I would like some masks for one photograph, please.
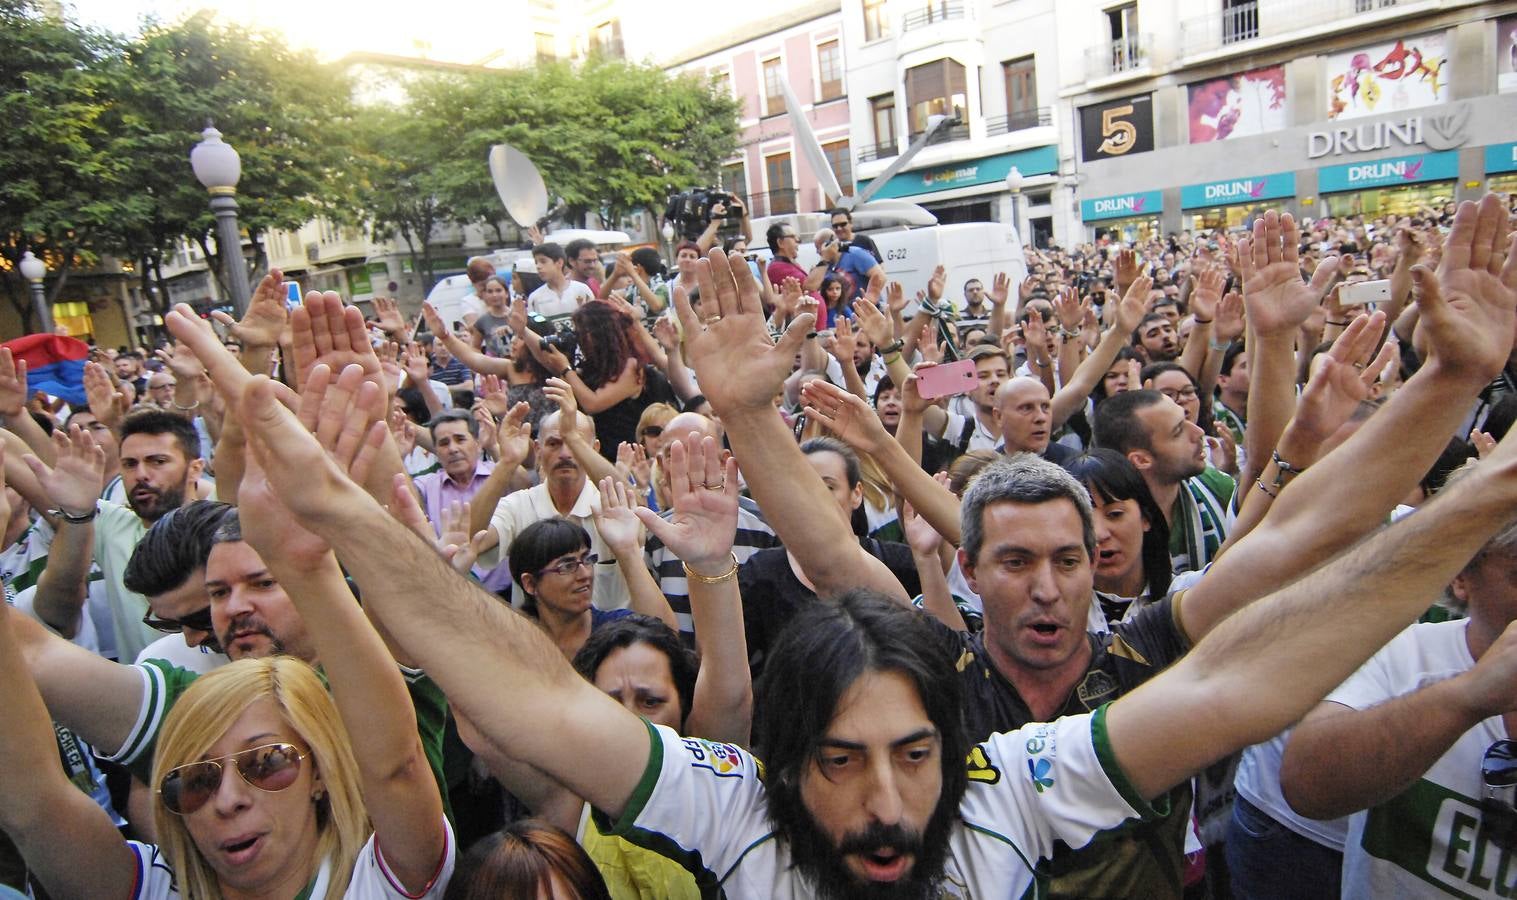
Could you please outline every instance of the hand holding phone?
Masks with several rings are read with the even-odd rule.
[[[918,379],[917,384],[919,395],[926,400],[969,393],[977,386],[978,381],[974,359],[963,359],[954,362],[941,364],[922,369],[917,372]]]

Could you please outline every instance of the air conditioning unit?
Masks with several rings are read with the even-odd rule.
[[[320,254],[320,250],[319,243],[313,242],[305,244],[305,254],[307,261],[313,263],[318,261]]]

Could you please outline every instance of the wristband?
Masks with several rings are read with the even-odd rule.
[[[573,371],[571,367],[565,367],[567,368],[554,377],[555,377],[561,380],[565,380],[569,374]]]
[[[1347,321],[1340,321],[1326,320],[1325,324],[1330,326],[1343,327],[1347,327],[1350,323]]]
[[[899,353],[904,347],[904,339],[898,338],[880,348],[881,355],[888,355],[894,353]]]
[[[200,401],[197,401],[189,405],[182,405],[175,401],[171,401],[171,404],[175,410],[189,412],[198,409],[200,405]]]
[[[74,514],[60,508],[56,508],[50,511],[55,515],[60,516],[63,520],[72,524],[86,524],[91,522],[97,517],[98,507],[92,506],[88,513],[81,515]]]
[[[1274,481],[1274,485],[1277,490],[1282,487],[1287,477],[1294,477],[1304,471],[1305,466],[1298,468],[1283,459],[1276,450],[1271,450],[1271,462],[1276,465],[1277,471]]]
[[[1218,342],[1209,338],[1208,343],[1210,350],[1220,352],[1226,351],[1231,345],[1231,341]]]
[[[1276,500],[1279,494],[1264,485],[1262,479],[1256,479],[1256,485],[1258,489],[1271,498]]]
[[[681,561],[682,567],[687,579],[692,579],[704,584],[717,584],[735,578],[739,565],[734,553],[730,553],[731,565],[728,570],[717,576],[707,576],[692,570],[687,562]]]
[[[1211,324],[1213,321],[1213,319],[1202,319],[1198,318],[1194,318],[1194,324]]]

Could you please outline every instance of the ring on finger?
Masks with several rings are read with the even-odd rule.
[[[725,479],[723,479],[714,484],[702,481],[702,487],[709,490],[716,491],[723,491],[725,488]]]

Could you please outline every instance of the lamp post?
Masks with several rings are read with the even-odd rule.
[[[250,289],[242,258],[241,238],[237,218],[236,187],[240,178],[240,159],[234,148],[222,141],[220,132],[208,124],[202,133],[202,140],[193,147],[189,156],[194,174],[211,195],[210,206],[217,222],[217,241],[223,265],[223,276],[231,295],[235,316],[239,318],[245,313],[250,300]]]
[[[44,281],[47,271],[45,263],[28,250],[24,254],[19,264],[20,273],[28,282],[33,308],[36,312],[40,327],[40,333],[51,334],[56,331],[51,310],[46,299]]]
[[[660,233],[664,240],[666,252],[672,261],[674,255],[673,251],[675,235],[676,233],[672,223],[665,221],[660,229]]]
[[[1021,225],[1019,213],[1019,201],[1024,180],[1024,176],[1016,166],[1012,166],[1005,180],[1006,185],[1010,195],[1011,214],[1012,222],[1018,233],[1019,240],[1021,239],[1020,230]]]

